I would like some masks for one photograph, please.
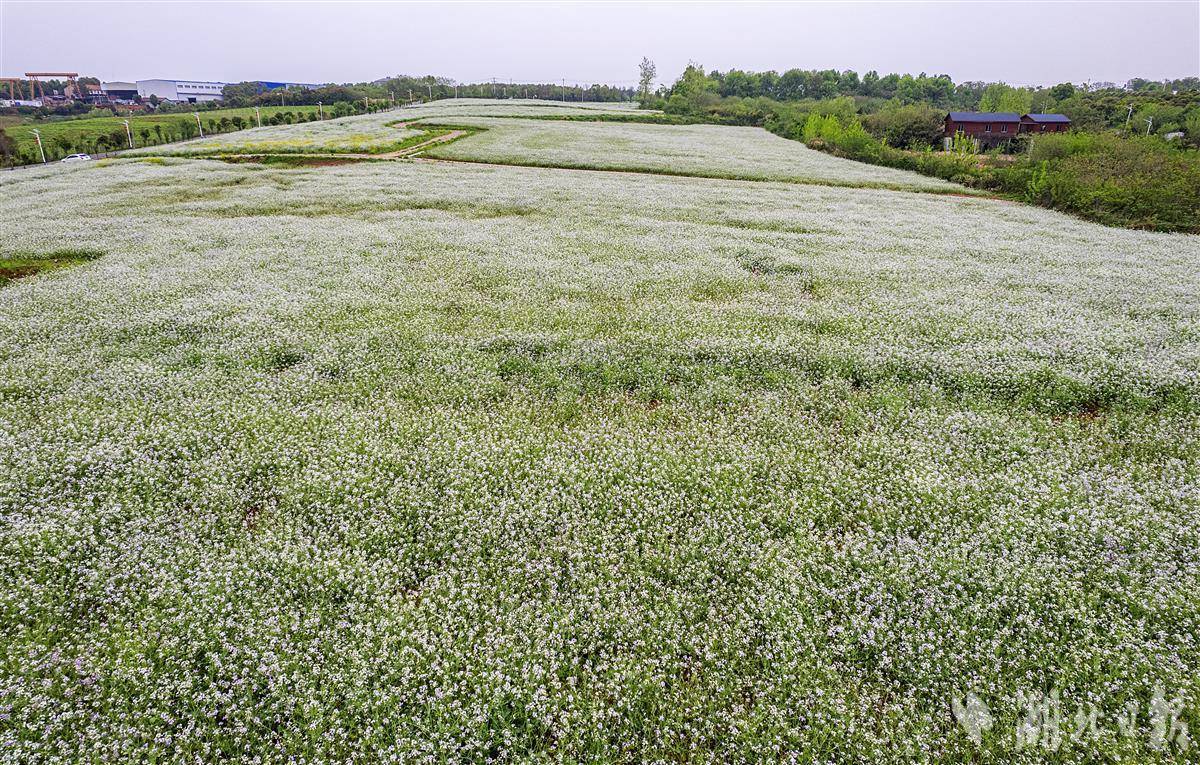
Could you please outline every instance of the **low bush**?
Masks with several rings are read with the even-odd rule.
[[[1070,211],[1105,223],[1158,230],[1200,232],[1200,154],[1194,150],[1178,150],[1154,137],[1121,138],[1102,134],[1060,145],[1057,141],[1035,142],[1032,154],[1045,157],[1041,161],[1045,176],[1038,201],[1049,206]]]

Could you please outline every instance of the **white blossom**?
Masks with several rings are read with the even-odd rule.
[[[1056,762],[1170,761],[1185,724],[1195,731],[1200,593],[1200,237],[1113,229],[998,200],[888,190],[422,161],[292,169],[173,158],[89,163],[0,173],[0,257],[38,257],[85,248],[104,257],[7,285],[0,299],[0,763],[152,762],[837,762],[1040,761],[1045,748],[1011,749],[1025,691],[1059,691],[1065,727]],[[1142,712],[1156,687],[1171,703],[1155,750],[1149,727],[1125,737],[1115,722],[1129,703]],[[972,693],[991,710],[978,747],[956,722],[950,700]],[[1078,705],[1098,713],[1095,733],[1069,736]],[[716,130],[697,147],[744,144],[741,133]],[[581,142],[606,141],[591,123],[570,124]],[[640,143],[645,126],[608,125]],[[695,160],[717,168],[730,159],[720,152]]]

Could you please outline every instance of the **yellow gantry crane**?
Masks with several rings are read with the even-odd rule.
[[[0,83],[7,83],[10,100],[24,99],[24,79],[13,77],[0,77]],[[4,87],[0,84],[0,88]]]
[[[39,78],[65,78],[73,92],[78,93],[78,85],[76,80],[79,76],[77,72],[28,72],[24,74],[30,80],[30,91],[31,99],[36,99],[45,96],[45,91],[38,79]]]

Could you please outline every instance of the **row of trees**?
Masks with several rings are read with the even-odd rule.
[[[707,116],[735,124],[762,124],[772,115],[807,105],[804,111],[828,112],[832,102],[836,113],[896,116],[909,123],[919,111],[928,128],[927,135],[935,136],[942,117],[947,110],[991,111],[1025,113],[1056,112],[1067,114],[1076,129],[1089,130],[1117,129],[1132,132],[1150,132],[1161,136],[1183,131],[1189,139],[1200,141],[1200,79],[1191,78],[1151,84],[1141,80],[1138,89],[1078,87],[1070,83],[1038,88],[1015,87],[1002,83],[967,82],[956,85],[947,75],[879,75],[870,71],[860,79],[855,72],[789,70],[781,76],[773,72],[752,73],[739,70],[706,72],[700,65],[690,64],[672,87],[642,97],[642,105],[677,115]],[[901,106],[923,107],[901,112]]]
[[[688,69],[698,69],[709,82],[711,91],[718,96],[749,98],[764,97],[782,101],[809,99],[825,99],[843,96],[900,100],[905,103],[925,102],[944,108],[983,109],[979,102],[995,102],[1004,95],[996,90],[1003,84],[968,81],[956,84],[948,75],[880,74],[873,70],[861,76],[854,71],[792,69],[780,74],[773,71],[752,72],[735,69],[723,73],[716,70],[704,74],[701,66],[690,65]],[[1067,82],[1052,88],[1009,89],[1004,93],[1020,90],[1022,100],[1047,91],[1057,91],[1045,96],[1060,100],[1075,94],[1077,90],[1087,93],[1110,91],[1148,95],[1161,95],[1200,91],[1200,78],[1191,77],[1159,82],[1140,79],[1131,80],[1123,89],[1107,82],[1081,89]]]
[[[47,159],[52,161],[77,152],[95,154],[128,148],[129,138],[123,126],[107,132],[74,132],[45,137],[43,144]],[[196,138],[200,133],[190,109],[176,118],[155,117],[156,121],[152,125],[144,124],[139,126],[134,119],[133,134],[135,147],[151,146]],[[252,116],[214,112],[210,113],[200,110],[205,136],[236,131],[256,126],[257,122]],[[34,164],[41,161],[41,156],[34,146],[21,147],[0,129],[0,165]],[[262,121],[264,125],[281,125],[317,121],[323,117],[311,109],[287,109],[264,115]],[[364,113],[368,107],[361,102],[347,102],[333,103],[323,109],[324,120]],[[385,103],[381,100],[369,107],[372,112],[385,108]]]
[[[591,101],[615,102],[631,100],[635,94],[634,89],[601,84],[583,85],[560,83],[518,83],[495,80],[475,83],[456,83],[453,79],[431,76],[417,77],[398,75],[367,83],[344,85],[328,85],[312,89],[297,88],[267,90],[258,82],[245,82],[226,86],[223,91],[224,101],[227,106],[250,106],[276,104],[330,104],[340,102],[361,102],[365,98],[391,102],[394,97],[397,104],[415,100],[432,100],[448,98],[537,98],[546,100]]]

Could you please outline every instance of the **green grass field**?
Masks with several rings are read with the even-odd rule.
[[[474,161],[393,159],[305,168],[148,155],[0,173],[0,271],[13,279],[0,289],[0,765],[98,763],[942,763],[1171,764],[1197,761],[1175,734],[1200,719],[1200,236],[1116,229],[1004,200],[883,187],[895,171],[801,152],[744,130],[577,123],[546,131],[499,125],[451,144]],[[825,183],[696,177],[732,168],[769,178],[792,156]],[[660,171],[691,140],[690,177]],[[496,154],[511,162],[588,164],[606,171],[483,163]]]
[[[4,127],[6,133],[16,141],[18,152],[35,157],[38,151],[32,129],[40,129],[48,160],[53,160],[72,153],[92,151],[94,139],[117,132],[124,134],[123,118],[113,117],[90,118],[26,123]],[[140,132],[144,128],[152,131],[151,143],[158,142],[155,126],[167,133],[179,133],[182,125],[189,122],[194,125],[195,118],[192,112],[183,113],[153,114],[129,118],[136,148],[145,144]],[[256,111],[252,108],[199,111],[202,122],[238,116],[254,125]],[[309,114],[317,110],[316,106],[272,106],[259,109],[264,120],[277,113],[286,111]]]

